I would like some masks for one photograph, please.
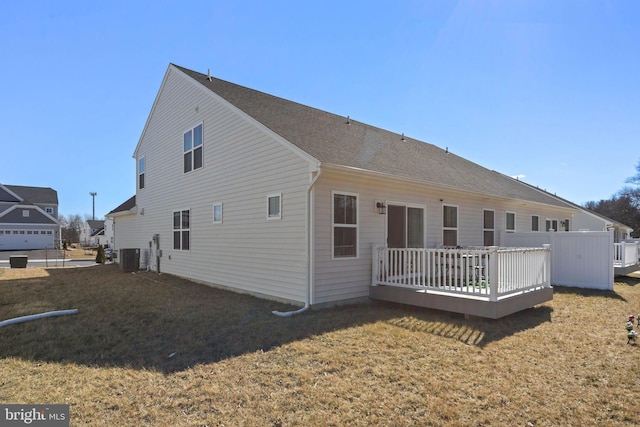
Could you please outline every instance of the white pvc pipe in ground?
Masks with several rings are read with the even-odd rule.
[[[21,323],[33,320],[50,317],[65,316],[63,315],[77,314],[79,309],[71,309],[69,310],[64,310],[54,311],[37,314],[19,317],[2,321],[0,323],[0,328],[6,326],[14,324]]]

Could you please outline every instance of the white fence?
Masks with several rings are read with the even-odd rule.
[[[640,257],[640,242],[636,241],[627,241],[623,242],[614,244],[614,267],[627,267],[632,266],[638,264]]]
[[[428,290],[460,295],[482,297],[491,301],[496,301],[501,297],[545,287],[550,287],[551,283],[549,266],[550,260],[549,248],[504,248],[492,247],[480,249],[453,249],[389,248],[374,245],[373,251],[372,278],[373,285],[385,285]]]
[[[607,232],[567,232],[525,233],[501,233],[501,246],[511,247],[551,245],[551,284],[556,285],[607,290],[613,290],[614,268],[614,254],[613,231]]]

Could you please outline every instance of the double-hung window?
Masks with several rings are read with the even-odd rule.
[[[511,232],[509,233],[515,232],[516,228],[516,214],[513,212],[506,212],[506,226],[505,228],[506,232]]]
[[[484,234],[483,243],[484,246],[494,246],[494,233],[495,229],[494,226],[495,222],[494,220],[495,216],[495,212],[492,210],[486,210],[486,208],[483,212],[483,230]]]
[[[537,215],[532,215],[531,218],[531,231],[539,231],[539,216]]]
[[[458,218],[458,210],[457,206],[445,205],[443,207],[443,246],[457,246]]]
[[[183,136],[183,148],[184,156],[183,154],[184,174],[191,171],[203,167],[203,125],[200,124],[185,132]]]
[[[145,157],[142,157],[138,159],[138,188],[142,190],[145,186]]]
[[[358,254],[358,195],[349,193],[341,193],[333,192],[333,218],[332,222],[333,232],[332,234],[333,238],[333,258],[356,258]]]
[[[190,250],[190,210],[173,211],[173,249],[178,250]]]

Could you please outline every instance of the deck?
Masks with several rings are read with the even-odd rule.
[[[553,299],[553,292],[550,282],[550,248],[502,248],[494,247],[470,249],[429,249],[415,248],[399,249],[374,246],[373,251],[371,298],[429,308],[495,319],[529,308]]]

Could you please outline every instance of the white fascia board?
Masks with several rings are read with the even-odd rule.
[[[161,94],[163,91],[171,71],[176,70],[174,66],[170,64],[166,71],[164,76],[160,87],[153,102],[151,110],[148,116],[137,144],[132,156],[133,158],[137,158],[138,150],[146,132],[150,123],[151,119],[153,115]],[[137,170],[137,164],[136,166],[136,172]]]

